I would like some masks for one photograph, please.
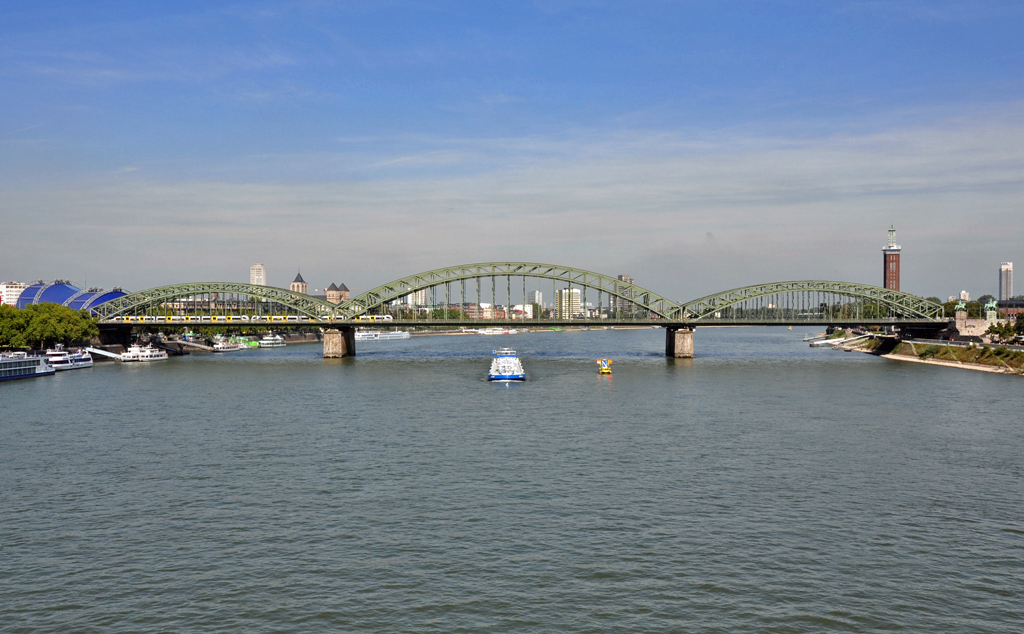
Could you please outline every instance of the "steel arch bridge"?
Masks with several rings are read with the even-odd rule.
[[[914,295],[870,285],[822,280],[807,280],[769,283],[732,289],[688,302],[684,305],[683,321],[703,322],[737,319],[737,308],[755,312],[767,310],[784,313],[803,308],[815,308],[822,311],[826,318],[847,321],[861,319],[876,320],[881,319],[927,321],[941,321],[943,309],[940,305]]]
[[[505,290],[508,297],[520,287],[510,285],[513,278],[525,278],[545,279],[602,293],[628,301],[639,310],[668,319],[680,309],[677,303],[639,286],[607,275],[570,267],[538,263],[495,262],[461,265],[433,270],[406,277],[372,289],[340,305],[339,312],[348,318],[380,310],[390,303],[419,291],[444,287],[450,297],[450,284],[476,280],[506,278]],[[460,288],[460,298],[465,299],[464,289]],[[492,293],[497,290],[492,284]]]
[[[475,296],[477,306],[486,294],[480,283],[490,279],[491,301],[497,300],[497,280],[504,278],[504,296],[510,305],[515,291],[522,290],[522,304],[527,304],[526,279],[550,280],[554,291],[559,286],[581,289],[584,304],[588,290],[597,294],[598,312],[603,311],[603,297],[618,306],[628,305],[628,315],[614,314],[582,319],[571,316],[533,321],[546,325],[599,323],[604,324],[629,323],[689,327],[705,325],[901,323],[942,323],[942,306],[912,295],[865,284],[817,280],[778,282],[733,289],[688,302],[676,302],[635,284],[606,275],[572,267],[538,263],[496,262],[453,266],[415,274],[372,289],[338,305],[285,289],[247,284],[206,282],[170,285],[129,294],[97,306],[92,310],[103,323],[121,323],[142,315],[200,312],[230,314],[269,315],[278,310],[305,323],[336,323],[386,313],[395,302],[414,293],[430,291],[429,306],[464,304]],[[490,320],[461,318],[433,320],[432,325],[478,321],[523,323],[523,319]],[[422,319],[397,319],[394,324],[413,322],[426,326]],[[467,293],[466,282],[474,282],[476,287]]]
[[[262,302],[274,304],[287,309],[296,314],[318,319],[326,315],[332,315],[337,306],[304,294],[280,288],[239,283],[211,282],[199,282],[170,285],[144,290],[111,300],[93,308],[93,312],[103,321],[116,321],[120,318],[145,314],[161,310],[189,310],[198,311],[204,308],[211,312],[217,310],[219,301],[221,311],[233,309],[244,311],[241,298],[248,298],[253,309],[262,308]],[[252,297],[259,301],[253,302]]]

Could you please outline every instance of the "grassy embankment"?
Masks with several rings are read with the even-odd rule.
[[[1019,374],[1024,374],[1024,352],[1012,350],[999,346],[981,346],[961,347],[932,344],[917,344],[910,342],[902,342],[890,354],[898,356],[915,357],[922,360],[931,360],[944,361],[962,364],[968,364],[990,366]]]

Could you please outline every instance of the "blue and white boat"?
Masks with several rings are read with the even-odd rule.
[[[65,350],[63,344],[56,344],[54,349],[47,350],[46,355],[47,361],[58,371],[93,367],[93,359],[91,355],[88,351],[84,350],[71,351]]]
[[[526,376],[521,362],[516,356],[515,351],[508,348],[502,348],[494,351],[495,357],[492,361],[490,371],[487,378],[491,381],[518,381],[525,380]]]
[[[30,356],[23,352],[15,352],[8,354],[0,354],[0,381],[47,376],[55,374],[55,370],[45,357]]]

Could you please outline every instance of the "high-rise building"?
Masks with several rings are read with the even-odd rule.
[[[250,268],[250,285],[256,285],[265,286],[267,285],[266,276],[266,269],[264,265],[260,263],[255,263]]]
[[[634,308],[634,304],[629,300],[635,296],[633,288],[627,285],[634,283],[634,279],[628,275],[623,274],[617,276],[617,279],[626,284],[616,284],[616,291],[620,296],[611,298],[609,307],[613,312],[620,313],[632,312]]]
[[[1012,299],[1013,295],[1013,262],[1003,262],[1000,267],[999,282],[999,301]]]
[[[405,296],[404,303],[409,306],[427,306],[427,289],[419,289],[421,290],[414,291]]]
[[[0,304],[13,306],[17,306],[18,300],[23,290],[29,286],[21,282],[11,281],[0,284]]]
[[[581,314],[581,305],[580,301],[581,293],[580,289],[566,288],[557,290],[556,306],[557,308],[557,319],[569,319]]]
[[[296,277],[294,281],[290,285],[290,291],[296,292],[304,294],[308,294],[308,285],[301,276],[301,272],[299,272]]]
[[[883,247],[883,287],[889,290],[900,291],[900,256],[901,246],[895,243],[896,236],[896,232],[893,224],[888,231],[888,241],[887,245]]]
[[[535,290],[528,293],[528,303],[543,306],[543,296],[542,292],[538,290]]]

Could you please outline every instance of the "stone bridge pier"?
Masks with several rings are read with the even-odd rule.
[[[666,330],[666,356],[677,358],[693,358],[693,330],[688,328],[682,328],[668,327]]]
[[[351,356],[355,356],[356,352],[355,341],[355,327],[339,327],[325,330],[323,338],[323,358],[341,358]]]

